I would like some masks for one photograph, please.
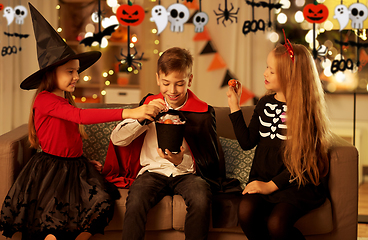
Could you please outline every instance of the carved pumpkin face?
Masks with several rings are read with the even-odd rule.
[[[321,4],[309,4],[304,7],[303,12],[304,17],[306,20],[307,21],[311,23],[321,23],[327,20],[328,16],[328,9],[325,5]]]
[[[116,15],[118,20],[122,25],[129,26],[136,26],[140,24],[144,19],[145,13],[143,8],[139,5],[132,4],[134,5],[122,4],[124,5],[120,5],[116,12]]]

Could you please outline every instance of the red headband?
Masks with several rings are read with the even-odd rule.
[[[283,32],[285,41],[284,46],[285,46],[290,57],[293,63],[294,63],[294,51],[292,46],[290,42],[286,37],[284,30],[283,28]]]

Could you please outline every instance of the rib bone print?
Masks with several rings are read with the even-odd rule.
[[[286,119],[286,115],[287,107],[286,105],[282,105],[281,108],[277,108],[281,106],[277,104],[266,103],[265,106],[264,113],[267,118],[268,116],[267,120],[262,120],[262,116],[259,116],[259,120],[262,126],[263,126],[270,130],[268,132],[264,132],[260,131],[260,135],[265,138],[269,136],[272,140],[276,137],[282,140],[286,140],[288,138],[277,130],[280,129],[285,129],[287,128],[285,123]]]

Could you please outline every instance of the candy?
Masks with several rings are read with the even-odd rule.
[[[173,124],[173,121],[170,119],[166,119],[164,122],[164,124]]]
[[[169,124],[185,124],[185,121],[181,121],[179,116],[177,115],[173,115],[167,114],[165,115],[160,117],[157,121],[158,123]]]
[[[234,87],[238,86],[237,85],[237,80],[233,79],[232,79],[228,81],[228,85]]]

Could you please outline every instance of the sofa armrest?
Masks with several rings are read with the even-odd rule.
[[[35,149],[30,148],[30,144],[28,140],[28,125],[24,124],[19,127],[8,132],[0,136],[0,195],[0,199],[1,203],[4,201],[5,197],[13,183],[16,178],[23,167],[35,152]]]
[[[334,229],[332,233],[331,239],[357,239],[357,227],[358,205],[358,150],[352,145],[336,135],[334,135],[332,145],[330,149],[330,165],[329,180],[328,184],[330,193],[333,212],[333,221]]]

